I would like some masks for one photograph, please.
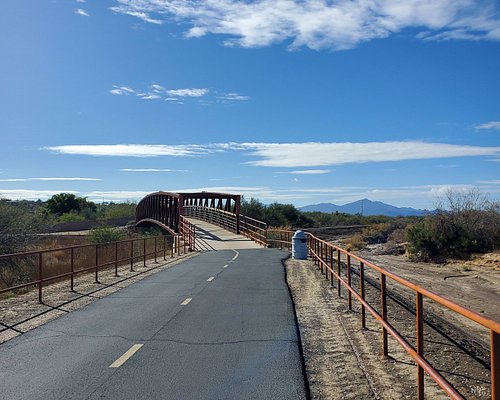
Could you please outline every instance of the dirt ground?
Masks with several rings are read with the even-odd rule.
[[[286,265],[287,277],[296,308],[303,346],[307,374],[313,399],[416,399],[416,365],[400,345],[389,336],[389,358],[381,357],[381,330],[379,325],[371,316],[367,317],[367,330],[361,329],[359,304],[353,299],[353,311],[348,310],[346,294],[343,289],[342,298],[337,298],[337,291],[311,261],[288,260]],[[481,399],[490,398],[488,359],[489,354],[476,342],[470,344],[470,337],[461,338],[447,323],[448,312],[444,311],[446,318],[440,318],[426,301],[427,312],[424,329],[426,358],[468,399]],[[392,287],[388,310],[390,323],[413,345],[415,341],[415,319],[411,306],[414,299],[408,293]],[[448,398],[432,380],[425,377],[426,399],[443,399]],[[377,303],[381,294],[375,286],[367,285],[367,298],[370,303]],[[415,276],[415,265],[405,265],[408,275]],[[485,314],[498,312],[493,305],[487,308],[483,306]],[[456,275],[457,269],[451,269],[442,276]],[[359,287],[359,281],[354,274],[353,285]],[[404,308],[401,304],[405,305],[408,295],[410,307]],[[438,292],[440,287],[434,283],[433,289]],[[429,272],[429,282],[433,278]]]

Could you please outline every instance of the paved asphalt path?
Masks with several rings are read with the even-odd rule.
[[[280,260],[286,253],[270,249],[207,252],[142,280],[111,295],[0,345],[0,399],[6,399],[215,399],[305,399],[306,395],[293,310]],[[109,366],[124,359],[128,349],[136,349],[143,345],[118,368]]]

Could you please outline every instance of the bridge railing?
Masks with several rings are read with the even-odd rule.
[[[392,336],[415,361],[417,365],[417,399],[424,399],[424,372],[436,382],[451,399],[463,399],[462,395],[446,380],[424,355],[424,299],[440,305],[465,318],[476,323],[490,331],[490,342],[491,391],[493,400],[500,400],[500,323],[484,317],[453,302],[406,280],[346,250],[307,233],[309,254],[323,274],[330,279],[331,285],[336,281],[338,296],[341,297],[342,285],[347,291],[348,306],[352,311],[352,299],[355,298],[361,305],[361,327],[366,329],[366,316],[367,310],[382,327],[382,352],[384,356],[388,356],[388,334]],[[387,300],[388,296],[388,280],[399,284],[415,293],[415,324],[416,346],[414,347],[388,320]],[[379,275],[381,299],[379,306],[380,312],[376,310],[374,305],[367,302],[365,287],[366,279],[365,272],[367,268]],[[286,240],[291,239],[292,231],[276,230],[275,235],[278,231],[281,239],[272,239],[278,246],[291,247],[291,242],[286,246]],[[351,279],[354,273],[359,277],[359,289],[354,288]],[[358,263],[356,268],[353,262]],[[342,268],[345,272],[342,277]]]
[[[291,249],[292,235],[293,237],[294,231],[289,230],[269,228],[267,231],[267,247],[270,247],[284,249]]]
[[[267,228],[268,228],[266,223],[240,214],[240,233],[252,240],[264,246],[267,246]]]
[[[81,245],[34,251],[0,255],[0,273],[4,276],[9,276],[9,270],[13,274],[19,274],[20,279],[12,279],[10,283],[0,286],[0,295],[33,287],[38,287],[38,302],[43,303],[43,287],[57,281],[70,280],[70,290],[74,291],[74,278],[79,275],[94,273],[96,283],[99,283],[99,272],[114,267],[114,274],[118,277],[118,266],[130,265],[130,271],[134,271],[134,263],[141,260],[145,268],[147,260],[153,259],[156,263],[159,256],[166,260],[167,256],[174,257],[174,253],[181,254],[181,243],[179,235],[171,236],[146,237],[96,244]]]
[[[237,232],[237,220],[236,215],[230,212],[218,209],[208,207],[198,206],[184,206],[183,211],[184,216],[200,219],[221,227],[232,232]]]
[[[180,216],[179,223],[179,234],[182,239],[184,248],[184,252],[186,252],[186,247],[187,245],[190,251],[196,251],[196,226],[189,221],[188,219],[183,216]]]

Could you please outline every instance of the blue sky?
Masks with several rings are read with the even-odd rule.
[[[500,6],[497,1],[447,0],[330,0],[245,0],[50,0],[3,0],[0,6],[0,129],[3,145],[0,149],[0,197],[45,199],[64,190],[99,201],[137,200],[151,191],[211,190],[243,194],[269,203],[275,201],[304,205],[321,202],[342,204],[365,197],[397,205],[432,209],[437,197],[450,188],[461,190],[476,186],[497,200],[500,196]]]

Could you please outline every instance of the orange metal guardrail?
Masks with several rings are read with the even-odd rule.
[[[186,241],[190,251],[196,251],[196,226],[189,221],[186,217],[180,215],[179,226],[179,234],[182,236],[184,244],[184,252],[186,252]]]
[[[346,250],[318,238],[308,232],[308,246],[310,255],[326,276],[330,273],[331,285],[336,279],[339,298],[342,285],[348,290],[348,302],[351,310],[353,297],[361,303],[361,326],[366,329],[366,311],[368,311],[382,327],[382,351],[384,356],[388,356],[388,333],[392,336],[417,363],[417,395],[419,400],[424,400],[424,372],[428,374],[445,392],[451,399],[463,399],[462,395],[431,365],[424,355],[424,320],[423,316],[424,306],[423,301],[424,297],[482,326],[490,331],[490,351],[491,385],[492,400],[500,400],[500,323],[484,317],[426,289],[410,282]],[[416,296],[416,349],[388,322],[387,307],[387,278],[392,280],[415,292]],[[366,266],[380,274],[381,308],[381,314],[365,300],[365,270]],[[359,262],[359,270],[360,288],[358,293],[351,284],[352,267],[352,260]],[[345,255],[346,277],[341,276],[342,255]],[[288,231],[287,239],[294,232]]]
[[[267,246],[267,223],[248,217],[244,215],[240,215],[240,233],[252,240],[264,246]]]
[[[130,270],[134,272],[134,260],[143,259],[143,265],[146,266],[146,260],[153,257],[156,263],[158,254],[163,253],[164,260],[169,252],[172,258],[175,252],[180,255],[181,247],[180,236],[175,236],[164,236],[148,237],[96,244],[81,245],[34,251],[0,255],[0,266],[4,263],[16,262],[13,260],[26,259],[35,259],[35,266],[37,279],[21,284],[0,289],[0,294],[34,286],[38,286],[38,299],[41,304],[43,301],[42,292],[44,284],[69,277],[70,279],[70,290],[74,291],[74,277],[79,274],[87,273],[91,271],[95,271],[95,282],[99,284],[99,271],[109,267],[114,266],[115,270],[115,276],[118,276],[118,265],[126,262],[130,262]],[[44,256],[54,253],[59,253],[64,252],[63,258],[65,264],[71,271],[44,277]],[[83,249],[91,249],[94,248],[93,255],[95,265],[75,270],[75,259],[77,252]],[[113,260],[102,263],[99,262],[101,250],[106,246],[109,254],[109,247],[113,248]],[[128,245],[130,249],[127,257],[119,258],[119,246]],[[139,249],[142,250],[141,254],[134,254],[137,247],[135,244],[143,242]],[[154,243],[154,250],[150,252],[147,251],[148,243]],[[159,242],[163,244],[158,248]]]

